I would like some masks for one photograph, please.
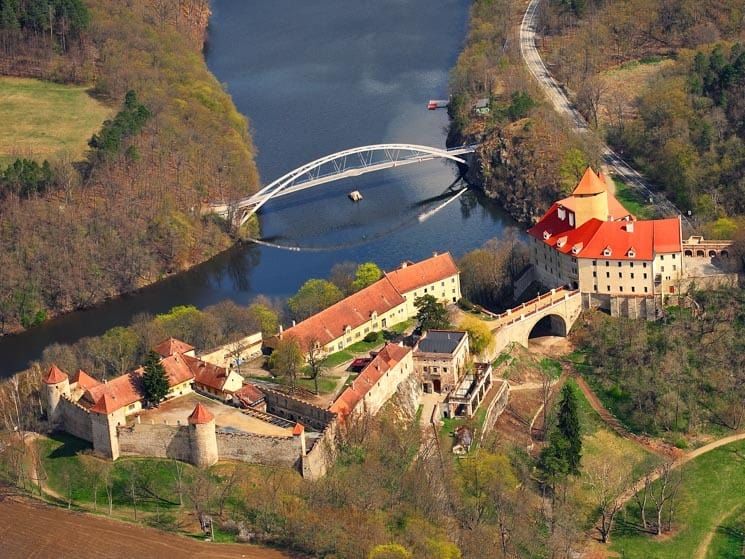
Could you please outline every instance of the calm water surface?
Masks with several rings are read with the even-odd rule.
[[[465,35],[469,2],[465,0],[379,0],[375,2],[350,2],[346,0],[214,0],[206,59],[211,70],[226,87],[240,111],[249,117],[262,179],[265,184],[304,163],[336,151],[367,144],[402,142],[444,147],[447,118],[445,110],[427,111],[427,100],[446,96],[448,72],[455,63]],[[450,251],[458,257],[500,234],[505,226],[515,224],[496,206],[470,191],[436,212],[459,175],[451,163],[433,161],[335,182],[268,203],[260,213],[262,236],[273,243],[301,250],[289,250],[251,244],[238,246],[187,273],[88,311],[76,312],[18,336],[0,339],[0,374],[6,376],[21,369],[50,343],[68,343],[127,323],[139,312],[160,313],[176,305],[191,304],[201,308],[228,298],[245,304],[258,294],[280,297],[291,295],[310,277],[327,277],[332,266],[339,261],[373,261],[386,270],[397,266],[402,260],[422,260],[434,251]],[[357,189],[365,198],[356,205],[348,200],[347,192]]]

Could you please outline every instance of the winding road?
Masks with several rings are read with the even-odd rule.
[[[541,0],[531,0],[521,21],[519,42],[521,53],[527,68],[542,88],[546,97],[552,104],[557,112],[566,116],[572,125],[575,132],[582,134],[593,133],[585,120],[573,104],[571,104],[561,87],[551,75],[540,56],[535,44],[537,11]],[[684,226],[690,229],[691,225],[686,216],[669,200],[663,195],[654,192],[644,178],[607,145],[602,143],[602,161],[612,172],[617,177],[636,190],[645,199],[655,204],[660,214],[667,217],[671,217],[680,215]]]

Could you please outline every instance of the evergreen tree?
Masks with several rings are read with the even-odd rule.
[[[423,330],[440,329],[446,329],[450,327],[447,310],[443,304],[438,302],[434,296],[428,294],[414,299],[414,305],[418,309],[417,318],[420,326]]]
[[[142,385],[145,395],[146,401],[157,407],[162,399],[166,396],[170,387],[167,375],[160,361],[160,356],[154,351],[150,351],[146,357],[143,367],[144,371],[142,378]]]
[[[567,475],[578,475],[580,466],[582,444],[577,399],[573,389],[570,385],[565,384],[562,389],[562,396],[556,425],[552,430],[549,436],[549,444],[542,451],[538,461],[538,467],[543,473],[549,484],[553,485],[556,480]]]

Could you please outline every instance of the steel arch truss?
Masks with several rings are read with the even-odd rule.
[[[254,194],[235,203],[234,208],[244,210],[240,220],[241,225],[268,201],[273,198],[350,176],[355,176],[383,169],[440,158],[449,159],[459,163],[467,163],[459,155],[475,151],[475,146],[468,146],[448,150],[413,144],[378,144],[353,148],[328,155],[305,164],[277,179]]]

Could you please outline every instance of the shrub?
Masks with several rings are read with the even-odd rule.
[[[378,341],[380,335],[378,331],[374,331],[369,333],[364,337],[364,342],[371,343]]]

